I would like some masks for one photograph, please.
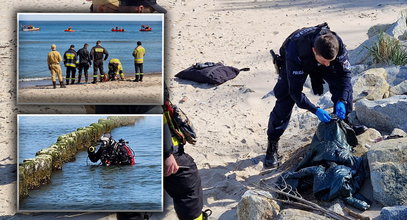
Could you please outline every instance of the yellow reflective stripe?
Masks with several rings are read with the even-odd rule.
[[[75,55],[76,54],[69,53],[64,54],[66,55],[67,59],[74,59]]]
[[[179,144],[179,142],[177,138],[175,137],[170,138],[172,139],[172,142],[173,146],[178,146]]]
[[[102,48],[95,48],[95,52],[102,53],[104,52],[104,49]]]
[[[203,214],[201,213],[199,217],[198,217],[193,220],[203,220]]]
[[[93,77],[98,77],[98,75],[93,75]]]
[[[77,67],[75,66],[77,65],[68,63],[64,65],[71,67]]]

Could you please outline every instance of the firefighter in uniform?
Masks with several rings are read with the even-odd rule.
[[[56,87],[56,78],[57,76],[60,83],[60,86],[61,88],[65,88],[62,77],[62,71],[60,65],[61,60],[62,62],[62,58],[59,52],[57,51],[56,50],[56,45],[52,43],[51,48],[52,51],[48,53],[47,61],[48,65],[48,68],[51,72],[51,77],[54,90]]]
[[[291,34],[285,41],[280,49],[281,55],[277,61],[279,76],[278,80],[273,90],[277,100],[273,109],[270,114],[269,118],[267,136],[268,134],[268,144],[264,166],[267,167],[274,167],[278,166],[278,142],[280,137],[288,126],[294,104],[301,108],[306,109],[317,115],[320,121],[327,122],[331,121],[331,116],[324,110],[314,105],[302,92],[304,84],[309,74],[314,94],[323,95],[323,85],[324,81],[328,83],[330,92],[332,95],[331,99],[334,104],[334,113],[338,118],[343,119],[352,111],[352,91],[350,65],[348,57],[348,53],[341,39],[336,33],[331,31],[326,23],[319,25],[298,30]]]
[[[93,61],[93,71],[94,69],[93,82],[91,83],[97,83],[98,71],[99,69],[100,82],[104,81],[103,80],[104,71],[103,70],[103,61],[107,60],[107,59],[109,55],[106,49],[101,46],[101,41],[97,41],[96,44],[91,50],[90,56]]]
[[[143,66],[145,53],[145,49],[141,46],[142,44],[139,40],[137,43],[137,47],[134,49],[133,54],[135,66],[135,78],[134,82],[138,82],[138,81],[142,82],[143,76],[144,75],[143,70]]]
[[[79,58],[78,77],[78,85],[81,81],[82,74],[82,70],[84,71],[85,81],[87,84],[88,80],[88,70],[91,64],[91,61],[90,54],[87,48],[88,48],[88,44],[86,42],[83,47],[77,52]]]
[[[119,59],[115,58],[111,58],[108,65],[109,71],[109,79],[111,80],[115,80],[121,78],[119,79],[124,80],[124,75],[122,65]]]
[[[69,85],[69,80],[71,80],[71,84],[74,84],[75,80],[75,78],[76,68],[79,63],[76,51],[73,49],[75,48],[74,45],[71,45],[69,49],[64,53],[64,64],[66,68],[66,84]]]
[[[203,195],[201,183],[201,179],[199,175],[198,170],[193,158],[184,152],[184,145],[177,135],[176,136],[174,131],[175,127],[170,105],[168,99],[169,95],[167,89],[165,89],[164,118],[164,187],[167,193],[173,198],[174,208],[180,220],[206,220],[211,215],[212,211],[208,209],[202,212],[203,204]]]

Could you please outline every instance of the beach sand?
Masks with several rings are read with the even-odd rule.
[[[66,104],[70,103],[81,104],[126,104],[130,105],[145,104],[159,105],[162,104],[163,89],[162,84],[162,73],[158,73],[154,74],[145,74],[142,82],[133,82],[134,77],[127,77],[125,81],[111,81],[94,84],[81,84],[67,85],[66,88],[60,88],[59,82],[56,89],[53,89],[52,85],[23,88],[19,89],[18,94],[18,103],[23,104],[38,104],[42,103],[49,104]]]
[[[270,49],[278,50],[285,38],[296,29],[328,22],[331,28],[341,36],[348,49],[352,50],[368,38],[367,33],[370,27],[379,24],[389,24],[395,22],[400,15],[400,11],[407,8],[407,3],[403,0],[364,0],[356,2],[352,0],[337,1],[333,0],[320,1],[314,0],[244,0],[222,1],[210,0],[206,1],[192,0],[185,1],[177,0],[157,1],[169,11],[166,17],[165,54],[165,75],[168,80],[173,103],[179,105],[192,121],[197,131],[198,141],[195,146],[187,145],[185,151],[194,157],[199,169],[204,190],[204,208],[210,208],[213,212],[211,219],[237,219],[236,206],[246,189],[257,188],[260,178],[270,178],[277,173],[260,174],[263,166],[261,161],[265,152],[267,140],[266,133],[269,114],[273,107],[276,99],[272,96],[262,98],[271,91],[277,79],[269,52]],[[0,142],[0,175],[3,177],[0,184],[0,215],[11,215],[15,214],[16,190],[15,172],[16,156],[16,113],[21,112],[62,113],[71,111],[72,107],[37,106],[31,107],[15,105],[15,36],[14,32],[16,11],[25,12],[39,11],[44,12],[87,12],[90,4],[83,0],[74,0],[70,1],[58,0],[52,2],[41,0],[30,1],[25,0],[17,2],[4,2],[0,15],[3,20],[0,31],[3,37],[0,43],[0,62],[2,76],[0,86],[1,93],[0,100],[1,113],[0,126],[3,132]],[[250,67],[251,71],[241,73],[234,79],[219,86],[212,86],[174,79],[175,74],[195,63],[208,61],[220,62],[240,68]],[[300,128],[301,116],[305,111],[296,107],[293,110],[293,121],[281,140],[280,153],[286,161],[291,153],[309,143],[315,128]],[[166,195],[165,200],[166,204],[164,213],[154,213],[151,219],[177,219],[170,198]],[[115,214],[102,216],[88,214],[87,219],[105,219],[114,218]],[[373,209],[364,214],[376,217],[381,209]],[[41,214],[38,218],[54,217],[58,214]],[[313,100],[319,98],[309,94],[309,88],[303,90]],[[77,113],[84,113],[84,108],[76,107]]]

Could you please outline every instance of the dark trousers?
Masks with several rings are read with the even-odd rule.
[[[291,97],[289,93],[287,74],[284,66],[277,82],[273,90],[275,96],[277,100],[273,109],[270,114],[269,118],[267,134],[268,136],[268,140],[274,140],[278,141],[281,136],[284,132],[288,126],[291,115],[295,102]],[[339,87],[341,86],[337,81],[337,76],[332,73],[327,73],[323,75],[324,80],[328,83],[330,92],[331,92],[332,96],[331,98],[332,102],[336,104],[341,96],[342,89]],[[346,108],[347,114],[352,111],[352,93],[351,91],[348,97]]]
[[[183,153],[173,154],[179,166],[185,166],[190,168],[188,169],[179,169],[177,173],[164,178],[164,187],[166,191],[173,199],[174,207],[178,217],[181,220],[191,220],[199,217],[202,211],[203,205],[203,196],[200,176],[199,176],[197,167],[192,157],[187,154]]]
[[[98,69],[99,71],[100,77],[100,81],[102,81],[104,73],[103,64],[103,60],[96,60],[95,59],[93,68],[94,72],[94,73],[93,77],[95,82],[97,79],[98,73]]]
[[[76,68],[74,67],[67,66],[66,69],[66,81],[68,85],[69,80],[70,80],[74,81],[75,79]]]
[[[135,63],[135,71],[136,75],[143,75],[143,63]]]
[[[84,71],[84,75],[86,80],[88,79],[88,71],[89,67],[90,67],[88,63],[80,63],[78,69],[78,79],[80,82],[82,75],[82,70]]]

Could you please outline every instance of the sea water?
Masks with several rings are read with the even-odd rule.
[[[51,51],[50,46],[54,43],[62,56],[69,49],[70,45],[75,45],[76,52],[83,47],[84,43],[89,43],[88,49],[89,53],[98,40],[102,41],[102,46],[110,53],[107,61],[104,61],[104,72],[108,71],[108,62],[111,58],[119,58],[122,64],[124,72],[128,74],[135,72],[133,52],[137,45],[137,41],[141,41],[143,46],[146,50],[146,54],[144,58],[144,71],[146,74],[156,72],[162,72],[162,56],[163,50],[162,46],[163,34],[162,21],[73,21],[69,22],[65,21],[25,21],[19,21],[18,42],[18,74],[20,82],[23,81],[42,80],[50,78],[50,72],[47,65],[47,54]],[[41,30],[28,32],[22,30],[23,25],[33,25]],[[152,31],[146,32],[139,31],[142,24],[151,26]],[[111,29],[118,27],[124,28],[125,32],[112,32]],[[64,32],[68,27],[72,27],[75,32]],[[61,61],[61,66],[64,77],[66,69]],[[89,70],[89,75],[93,75],[93,65]]]
[[[19,210],[162,210],[162,153],[161,142],[162,122],[160,116],[146,116],[134,125],[121,127],[113,129],[111,133],[115,140],[122,138],[129,142],[128,146],[132,148],[136,155],[136,166],[115,166],[105,167],[91,162],[87,157],[87,151],[79,152],[76,156],[76,160],[63,164],[63,169],[52,173],[51,183],[43,186],[38,189],[29,191],[29,197],[20,200]],[[24,158],[24,151],[31,152],[38,151],[30,149],[39,146],[48,146],[51,140],[55,141],[58,136],[65,132],[70,132],[80,127],[86,126],[98,119],[104,117],[92,116],[58,117],[58,123],[54,123],[56,117],[33,117],[27,116],[22,121],[20,117],[19,136],[20,147],[19,145],[20,159]],[[31,124],[31,126],[22,126],[22,124]],[[32,135],[24,135],[29,133]]]

